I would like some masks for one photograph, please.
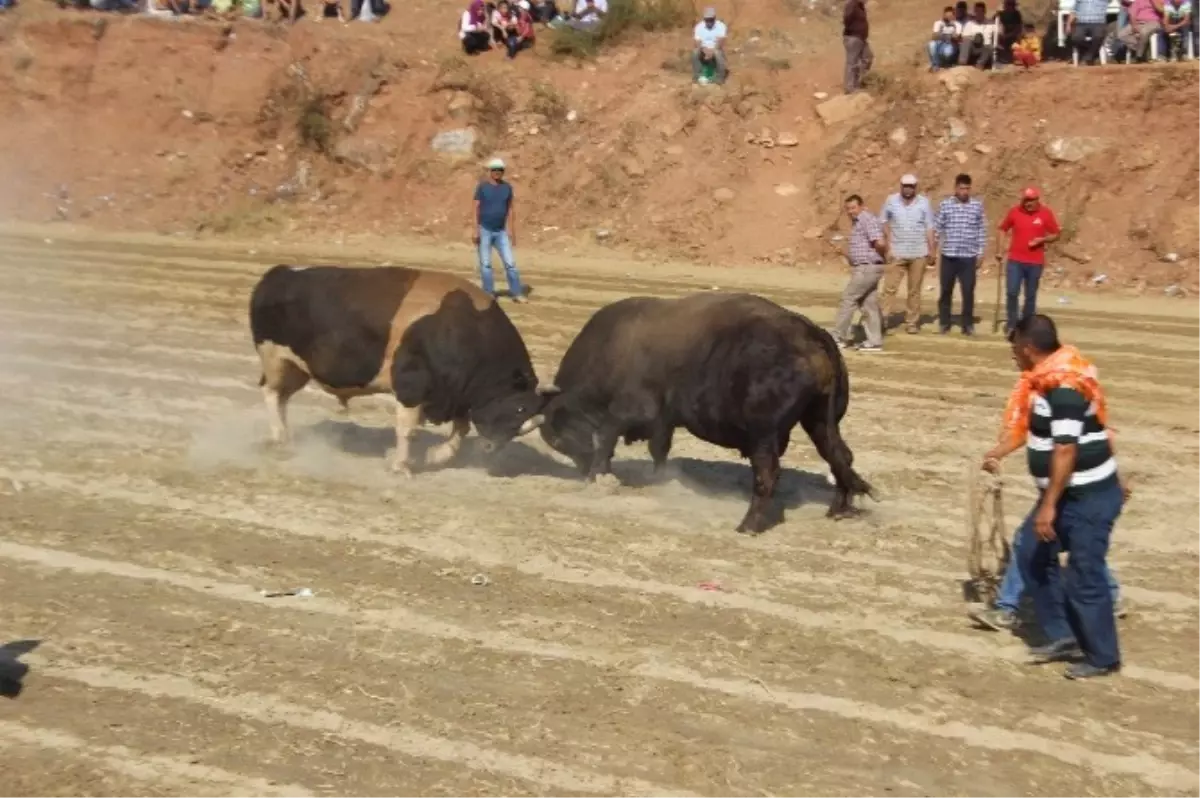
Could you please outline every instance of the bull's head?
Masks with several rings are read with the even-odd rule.
[[[543,409],[542,414],[544,418],[539,427],[542,438],[550,448],[569,458],[581,472],[586,473],[591,463],[595,448],[594,433],[597,428],[596,419],[570,395],[552,399]]]
[[[561,391],[554,385],[537,386],[535,377],[532,381],[521,371],[514,376],[511,390],[495,398],[472,411],[472,419],[480,435],[485,439],[484,448],[486,452],[494,451],[514,438],[526,435],[537,429],[544,421],[543,408],[549,400]]]

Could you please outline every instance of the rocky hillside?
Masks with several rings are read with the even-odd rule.
[[[525,243],[551,250],[602,246],[732,264],[754,260],[830,264],[841,196],[858,191],[876,206],[904,171],[915,170],[930,193],[944,195],[957,171],[971,171],[995,219],[1027,181],[1039,184],[1068,227],[1057,279],[1094,287],[1192,291],[1197,283],[1197,71],[1194,64],[1081,70],[1050,64],[1032,74],[953,71],[940,77],[924,73],[916,56],[924,30],[901,5],[878,11],[872,25],[879,64],[866,97],[842,98],[837,14],[813,0],[783,0],[733,8],[733,74],[725,87],[692,87],[686,57],[687,32],[633,35],[589,60],[555,59],[546,33],[535,50],[510,63],[495,53],[468,60],[455,52],[455,3],[433,0],[406,7],[406,26],[391,20],[373,26],[304,21],[291,28],[251,23],[164,22],[27,7],[0,20],[0,110],[8,134],[0,159],[0,216],[35,221],[59,218],[96,225],[198,234],[387,232],[449,238],[466,236],[470,194],[481,157],[499,153],[510,162]]]

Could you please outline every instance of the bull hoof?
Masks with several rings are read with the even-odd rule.
[[[743,524],[736,528],[736,533],[748,536],[757,536],[762,534],[765,530],[765,528]]]
[[[400,461],[392,461],[389,466],[389,470],[395,475],[405,478],[410,478],[414,475],[411,468],[406,462]]]
[[[863,510],[850,506],[842,508],[837,508],[831,507],[827,512],[827,517],[837,521],[857,517],[862,514]]]

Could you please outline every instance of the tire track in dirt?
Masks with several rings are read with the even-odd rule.
[[[230,795],[310,796],[315,794],[305,787],[294,784],[278,784],[174,758],[150,755],[118,745],[101,746],[90,744],[75,736],[56,729],[30,727],[0,719],[0,738],[9,746],[29,746],[89,760],[102,767],[130,778],[190,795]],[[197,788],[204,789],[202,793],[196,792]]]
[[[256,524],[288,533],[333,540],[355,540],[414,551],[437,557],[454,556],[484,568],[508,565],[521,574],[550,581],[666,597],[694,604],[751,612],[786,622],[800,628],[818,630],[838,635],[873,633],[893,643],[932,648],[942,653],[986,660],[1023,661],[1023,648],[1013,645],[998,648],[974,636],[898,625],[893,618],[866,612],[852,615],[809,610],[743,594],[705,593],[694,588],[632,577],[618,571],[592,566],[584,570],[548,562],[531,552],[518,563],[507,563],[506,557],[479,550],[477,543],[464,540],[461,546],[448,541],[445,523],[427,517],[423,526],[439,528],[436,534],[406,534],[400,539],[394,534],[370,529],[393,529],[395,524],[386,519],[373,523],[360,516],[354,529],[337,529],[337,513],[329,507],[326,524],[292,517],[287,501],[279,497],[271,507],[267,495],[258,492],[256,508],[226,498],[205,502],[195,490],[185,495],[160,485],[138,485],[127,477],[116,481],[85,479],[64,473],[0,468],[0,476],[27,485],[37,485],[103,500],[122,501],[158,510],[188,513],[212,519]],[[1127,664],[1122,675],[1160,687],[1187,692],[1200,690],[1200,681],[1186,674]],[[316,503],[309,502],[309,515]],[[507,555],[513,554],[510,541]]]
[[[540,644],[506,632],[478,633],[395,608],[384,613],[357,613],[338,602],[317,597],[293,606],[261,597],[252,588],[179,573],[78,556],[66,552],[0,543],[0,556],[82,574],[103,574],[176,586],[216,599],[267,606],[286,615],[324,614],[355,620],[355,628],[361,632],[364,625],[481,644],[492,650],[577,662],[592,667],[626,666],[631,675],[682,685],[770,706],[774,710],[782,709],[831,715],[842,719],[892,727],[906,732],[948,739],[974,747],[995,751],[1018,751],[1052,757],[1064,764],[1098,770],[1111,775],[1131,775],[1159,789],[1186,790],[1200,783],[1189,769],[1142,754],[1125,756],[1050,740],[1026,732],[954,721],[938,721],[926,716],[819,693],[799,693],[755,680],[710,677],[655,657],[629,668],[626,657],[617,657],[598,650]],[[239,701],[272,704],[274,697],[239,693]],[[125,679],[99,684],[89,679],[87,685],[128,688]],[[192,700],[180,689],[157,695]],[[75,678],[53,668],[50,673],[64,678]],[[296,712],[283,712],[285,721],[291,722]],[[353,725],[356,721],[342,717],[339,722]]]

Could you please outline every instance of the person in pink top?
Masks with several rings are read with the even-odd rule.
[[[1118,37],[1123,44],[1130,49],[1137,60],[1145,60],[1147,48],[1152,37],[1158,36],[1162,29],[1163,9],[1162,0],[1132,0],[1129,9],[1129,23],[1118,32]]]

